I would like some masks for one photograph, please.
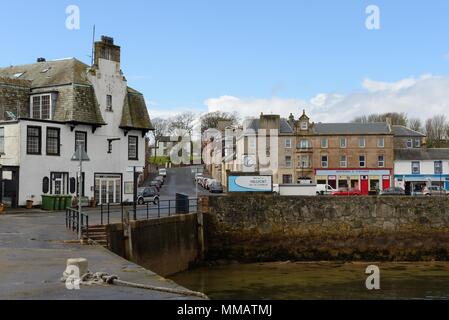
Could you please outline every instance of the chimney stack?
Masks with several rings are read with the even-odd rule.
[[[95,42],[94,55],[94,64],[97,68],[99,65],[99,59],[103,59],[116,62],[120,65],[121,48],[114,44],[114,38],[106,36],[102,36],[100,41]]]

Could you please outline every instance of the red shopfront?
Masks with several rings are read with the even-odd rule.
[[[391,169],[368,169],[364,170],[354,169],[338,169],[334,170],[330,169],[325,170],[315,170],[315,178],[317,184],[327,184],[336,189],[344,189],[351,188],[359,190],[364,194],[367,194],[371,191],[378,191],[387,189],[391,187],[391,182],[393,177]]]

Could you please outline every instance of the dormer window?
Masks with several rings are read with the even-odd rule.
[[[112,112],[113,111],[112,100],[112,95],[107,95],[106,100],[106,111]]]
[[[42,94],[40,95],[33,95],[31,98],[31,102],[30,115],[32,119],[47,120],[51,120],[53,107],[52,104],[51,94]]]
[[[305,130],[304,131],[308,130],[308,122],[304,121],[300,123],[300,126],[301,130]]]

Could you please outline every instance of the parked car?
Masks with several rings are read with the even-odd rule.
[[[156,181],[160,181],[163,186],[165,182],[165,178],[163,176],[159,176],[154,179]]]
[[[399,187],[393,187],[384,190],[379,193],[382,196],[405,196],[406,194],[405,190]]]
[[[214,182],[209,185],[209,191],[212,193],[223,193],[224,191],[223,185],[219,182]]]
[[[210,190],[211,185],[218,182],[216,179],[206,179],[205,184],[205,189]]]
[[[209,178],[203,177],[199,179],[199,185],[204,188],[206,188],[206,184],[208,179]]]
[[[449,195],[449,191],[439,186],[431,186],[429,187],[425,187],[423,191],[423,194],[426,196],[447,196]]]
[[[158,192],[159,192],[162,187],[162,185],[160,181],[154,180],[150,182],[149,185],[149,186],[154,187],[156,188]]]
[[[159,169],[159,175],[165,177],[163,178],[167,177],[167,169]]]
[[[331,193],[332,196],[360,196],[363,194],[357,189],[350,188],[348,189],[340,189]]]
[[[331,186],[327,184],[318,184],[316,187],[316,194],[319,195],[326,195],[333,194],[331,193],[338,191]]]
[[[203,174],[201,173],[196,173],[194,179],[195,182],[198,183],[199,183],[199,181],[202,177],[203,179]]]
[[[156,188],[152,187],[145,187],[147,188],[142,188],[138,189],[137,203],[141,205],[147,203],[154,203],[156,206],[159,202],[159,193],[158,193]]]

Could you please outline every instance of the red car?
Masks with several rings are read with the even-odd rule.
[[[336,191],[331,194],[333,196],[361,196],[362,194],[360,190],[356,189],[341,189],[337,191]]]

